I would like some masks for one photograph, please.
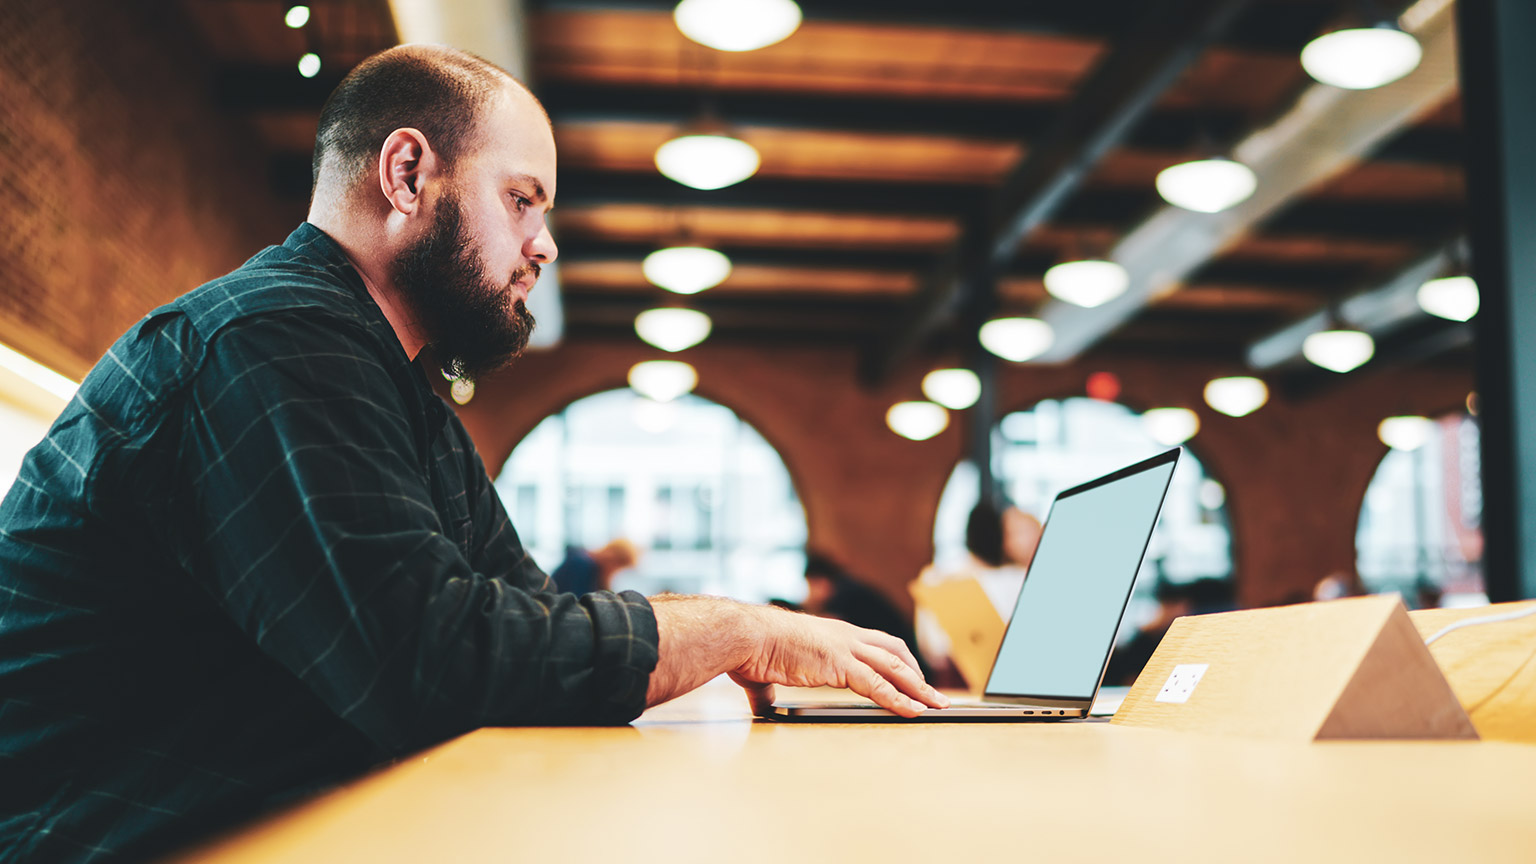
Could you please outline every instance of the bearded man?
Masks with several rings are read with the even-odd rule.
[[[529,92],[499,68],[463,52],[407,45],[365,60],[335,91],[322,113],[314,158],[315,185],[309,218],[282,244],[146,316],[108,350],[42,443],[29,454],[0,514],[0,862],[142,857],[481,725],[617,723],[728,672],[763,711],[776,684],[849,686],[901,715],[944,705],[899,639],[837,622],[714,598],[560,593],[523,550],[467,433],[430,387],[417,358],[426,346],[448,371],[470,378],[502,366],[526,344],[533,322],[523,304],[541,269],[558,254],[545,222],[556,193],[555,148],[547,115]]]

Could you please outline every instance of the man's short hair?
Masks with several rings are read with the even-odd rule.
[[[450,48],[410,45],[390,49],[365,59],[348,74],[328,98],[321,113],[312,164],[312,192],[324,165],[353,181],[367,174],[376,162],[386,137],[399,128],[415,128],[449,167],[472,145],[482,111],[493,95],[509,84],[520,86],[508,72],[476,55]]]

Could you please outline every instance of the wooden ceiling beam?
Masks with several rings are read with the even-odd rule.
[[[940,4],[930,0],[816,0],[802,4],[806,21],[863,22],[875,25],[1007,31],[1080,37],[1111,37],[1120,23],[1136,14],[1146,0],[1079,0],[1075,2],[1020,2],[1016,0],[948,0]],[[1298,50],[1339,11],[1336,0],[1285,0],[1259,3],[1239,18],[1220,40],[1223,45],[1246,50],[1287,52]],[[675,0],[531,0],[530,7],[537,11],[588,12],[645,10],[670,13],[676,5]]]

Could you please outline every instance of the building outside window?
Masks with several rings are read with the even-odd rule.
[[[803,599],[805,515],[782,459],[752,427],[725,406],[691,395],[667,404],[653,403],[627,389],[600,393],[580,400],[541,422],[513,451],[495,483],[529,552],[547,573],[562,561],[568,544],[592,549],[622,535],[643,550],[640,566],[617,577],[614,587],[650,594],[665,591],[718,594],[759,602],[772,598]]]
[[[1482,500],[1479,427],[1475,418],[1460,412],[1436,420],[1423,445],[1411,450],[1391,448],[1383,458],[1367,490],[1357,530],[1357,569],[1365,589],[1372,592],[1400,592],[1410,607],[1482,605],[1487,602],[1482,571],[1483,536],[1481,530]]]

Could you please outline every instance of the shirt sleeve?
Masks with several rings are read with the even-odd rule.
[[[412,368],[387,369],[362,327],[322,311],[306,310],[243,321],[217,334],[188,395],[179,492],[189,498],[184,533],[188,569],[262,651],[293,673],[336,713],[389,752],[405,752],[484,725],[600,723],[628,722],[643,709],[646,686],[657,660],[656,618],[644,598],[632,592],[584,596],[557,594],[517,541],[500,506],[481,499],[493,489],[470,490],[478,517],[500,518],[502,531],[486,541],[501,554],[476,555],[482,562],[510,562],[507,572],[485,572],[474,566],[446,533],[434,501],[420,422],[404,396],[417,382],[396,380]]]

